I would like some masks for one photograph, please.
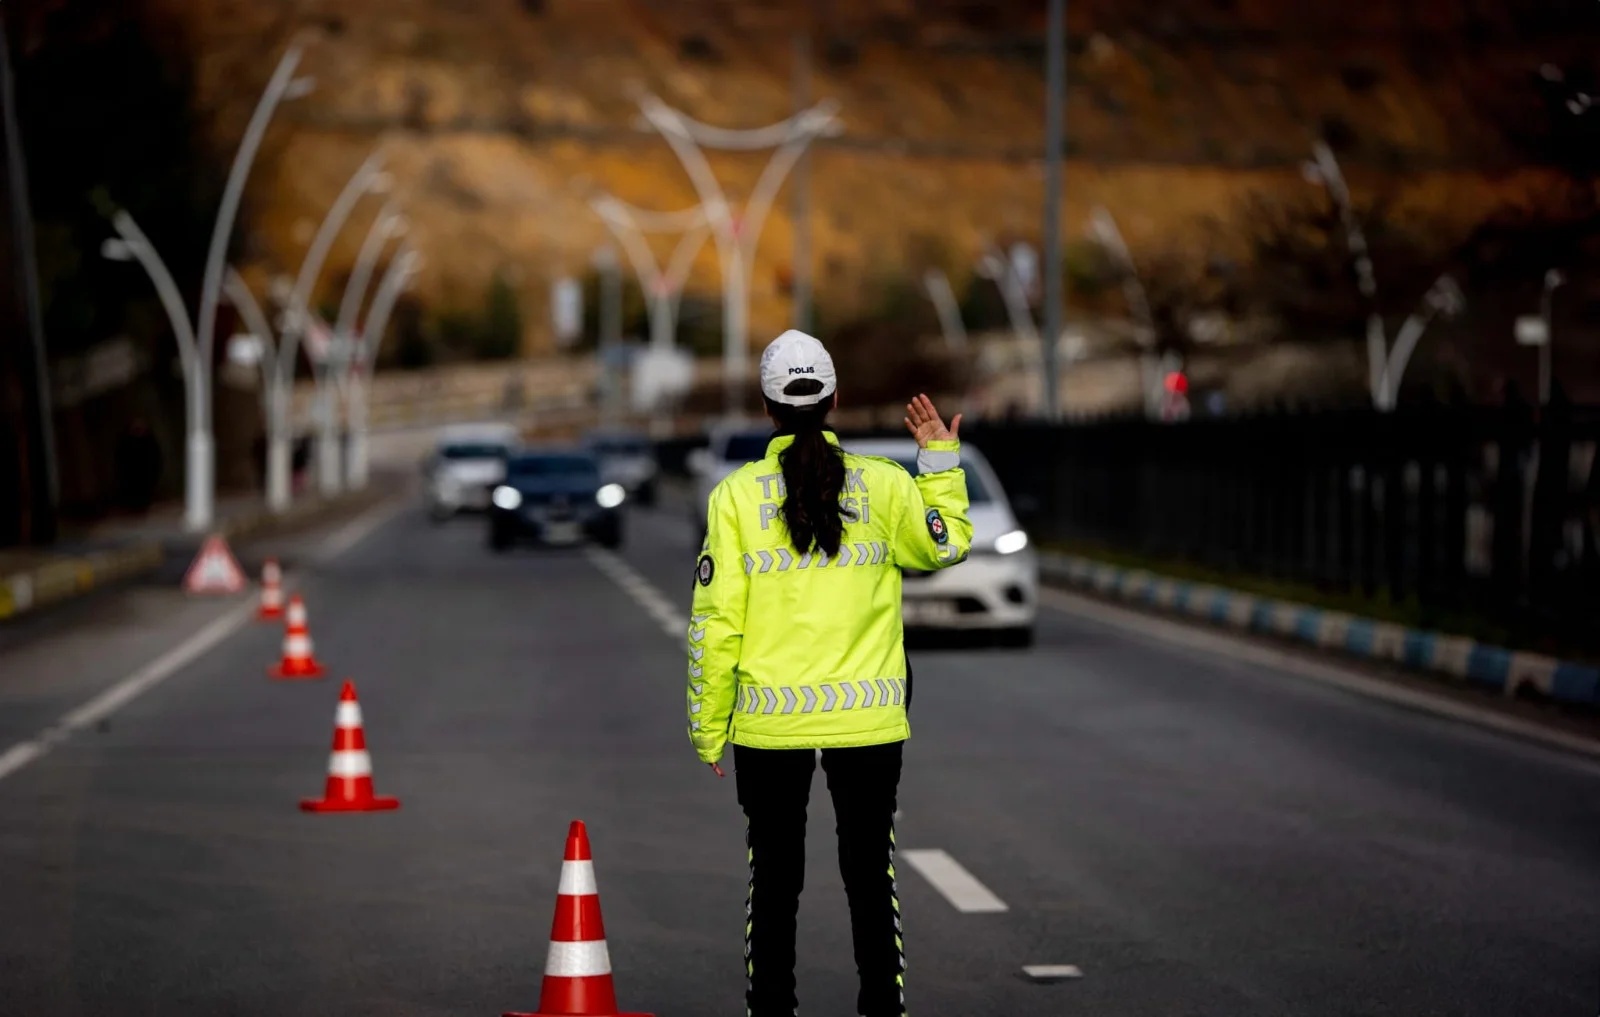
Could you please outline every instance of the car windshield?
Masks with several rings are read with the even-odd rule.
[[[441,455],[448,460],[492,459],[504,456],[507,450],[504,444],[481,442],[449,443],[441,448]]]
[[[767,434],[746,434],[734,436],[728,440],[724,454],[724,460],[732,462],[750,462],[762,459],[765,455],[770,438]]]
[[[986,504],[992,500],[990,495],[977,472],[971,469],[964,470],[967,481],[969,504]],[[909,460],[897,460],[912,476],[916,476],[918,471],[915,459]]]
[[[594,478],[597,474],[597,466],[593,459],[581,456],[563,455],[538,455],[534,456],[520,456],[508,461],[507,476],[512,479],[544,479],[567,478],[575,481],[586,478]]]

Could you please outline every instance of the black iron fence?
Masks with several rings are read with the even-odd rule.
[[[1040,541],[1093,546],[1383,602],[1407,609],[1424,625],[1485,623],[1481,637],[1517,638],[1522,645],[1600,651],[1600,408],[1551,407],[1542,412],[1513,402],[1500,409],[1422,408],[1400,412],[1289,413],[1166,424],[1128,418],[1056,427],[1028,424],[975,426],[967,436],[984,451],[1014,499],[1027,509],[1024,521]]]
[[[1549,652],[1600,654],[1600,407],[1553,406],[1542,411],[1516,401],[1499,408],[1418,407],[1386,415],[1368,411],[1288,412],[1164,424],[1131,417],[1070,424],[972,423],[962,436],[986,454],[1036,543],[1137,556],[1391,607],[1418,624],[1470,630],[1467,634]],[[704,441],[680,437],[660,446],[663,468],[680,474],[689,450]]]

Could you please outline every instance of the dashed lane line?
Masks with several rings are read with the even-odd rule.
[[[253,617],[257,604],[247,601],[236,605],[182,642],[85,703],[62,716],[56,723],[30,739],[16,744],[0,754],[0,781],[41,757],[76,732],[100,722],[128,703],[175,673],[230,636]],[[318,560],[325,561],[348,550],[397,512],[397,505],[384,503],[367,512],[325,540],[318,550]]]
[[[642,607],[670,639],[684,638],[688,625],[688,617],[684,614],[648,580],[617,555],[603,549],[590,547],[586,551],[592,563]]]
[[[927,881],[961,913],[997,913],[1009,911],[1008,906],[946,852],[936,849],[906,849],[901,852],[902,858]]]

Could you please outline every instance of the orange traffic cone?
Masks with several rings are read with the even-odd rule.
[[[286,615],[286,628],[283,646],[283,656],[280,663],[268,668],[270,677],[281,679],[321,678],[325,672],[323,667],[314,659],[312,642],[309,634],[305,607],[302,599],[298,594],[290,598]]]
[[[619,1014],[586,827],[582,821],[572,821],[568,834],[538,1013],[507,1012],[503,1017],[653,1017],[647,1014]]]
[[[258,620],[272,620],[282,617],[284,613],[280,566],[275,558],[268,558],[262,567],[262,584],[259,608],[257,614]]]
[[[365,812],[397,809],[400,804],[397,798],[374,795],[370,756],[366,749],[361,711],[353,684],[347,680],[342,688],[337,709],[333,746],[323,799],[302,799],[301,809],[310,812]]]

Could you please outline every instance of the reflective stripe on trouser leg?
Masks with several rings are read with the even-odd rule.
[[[905,975],[907,968],[903,938],[903,924],[898,892],[895,864],[896,842],[895,830],[891,820],[889,832],[888,861],[888,874],[890,881],[890,898],[893,915],[897,961],[896,983],[901,1015],[905,1017],[906,1013],[905,986]]]
[[[747,893],[745,908],[745,925],[744,952],[747,982],[747,1002],[746,1017],[752,1017],[753,1012],[749,1005],[749,999],[754,989],[752,952],[753,910],[753,899],[755,884],[753,844],[751,840],[750,823],[747,816],[746,821],[746,835],[748,876]]]

